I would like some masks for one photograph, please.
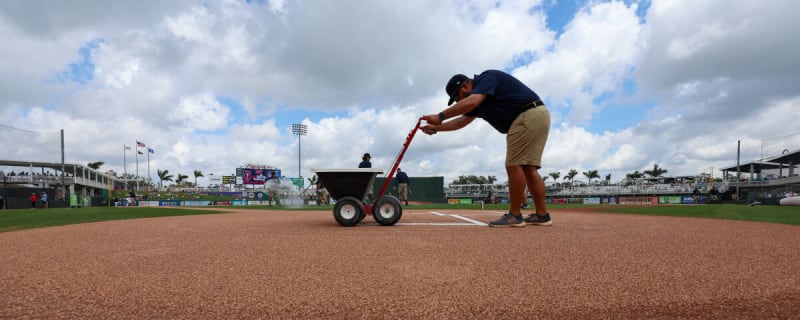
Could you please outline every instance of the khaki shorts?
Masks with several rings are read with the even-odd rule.
[[[545,106],[541,106],[527,110],[519,115],[513,122],[507,134],[507,144],[506,167],[512,166],[531,165],[541,168],[542,156],[545,145],[548,137],[550,125],[550,116],[549,112]]]
[[[402,198],[407,199],[408,189],[408,184],[404,183],[399,183],[398,186],[398,195],[404,197]]]

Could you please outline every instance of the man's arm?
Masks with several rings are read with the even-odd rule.
[[[431,135],[436,133],[440,131],[453,131],[458,130],[464,127],[472,122],[476,118],[474,117],[462,115],[454,119],[445,122],[445,123],[437,125],[431,125],[431,124],[423,126],[421,129],[424,133]]]
[[[483,94],[471,94],[471,95],[459,101],[455,104],[447,108],[441,112],[445,119],[465,114],[473,110],[482,103],[486,96]],[[428,115],[425,115],[424,118],[428,124],[438,125],[443,123],[443,119],[437,114],[432,114]]]

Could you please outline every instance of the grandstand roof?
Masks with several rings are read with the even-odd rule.
[[[788,152],[779,156],[769,159],[770,162],[777,163],[788,164],[790,163],[794,165],[799,165],[800,163],[800,149],[798,149],[791,152]]]
[[[57,171],[61,171],[62,167],[61,163],[42,162],[30,161],[20,161],[4,160],[0,160],[0,166],[21,167],[27,168],[31,167],[38,168],[49,168]],[[70,174],[75,175],[78,170],[87,169],[104,174],[80,164],[76,164],[64,163],[64,172]]]
[[[747,173],[751,172],[751,165],[754,173],[759,173],[763,170],[778,169],[782,166],[787,169],[789,165],[774,162],[758,161],[753,161],[746,163],[740,164],[738,167],[740,172]],[[723,168],[719,169],[724,172],[725,171],[737,171],[737,166],[733,166],[731,167]]]

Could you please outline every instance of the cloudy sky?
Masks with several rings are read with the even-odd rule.
[[[67,163],[106,162],[102,170],[136,172],[136,140],[153,149],[149,162],[151,176],[159,169],[191,176],[195,169],[204,173],[198,184],[208,185],[210,174],[229,174],[246,162],[281,167],[285,176],[312,176],[310,168],[355,168],[364,152],[371,152],[374,166],[388,171],[419,116],[446,108],[445,83],[454,73],[475,74],[487,69],[505,70],[524,81],[546,101],[553,120],[541,173],[595,170],[617,182],[630,172],[650,169],[656,163],[672,176],[693,175],[735,165],[739,139],[743,163],[785,149],[800,149],[800,43],[799,1],[791,0],[638,0],[614,1],[546,0],[514,1],[468,0],[439,1],[291,0],[261,1],[226,0],[52,1],[0,1],[0,160],[60,161],[58,131],[64,130]],[[419,133],[412,142],[401,167],[412,176],[444,176],[446,184],[461,175],[497,176],[499,182],[507,181],[504,169],[505,137],[479,118],[463,130],[429,136]],[[298,169],[298,137],[290,131],[293,123],[307,124],[308,134],[300,138],[301,165]],[[147,177],[147,150],[140,147],[139,174]]]

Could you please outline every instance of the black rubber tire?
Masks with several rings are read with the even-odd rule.
[[[385,195],[377,201],[373,207],[373,214],[374,218],[380,225],[389,226],[396,224],[400,219],[402,215],[402,208],[400,200],[396,197],[391,195]]]
[[[348,227],[356,225],[362,218],[365,215],[363,206],[360,200],[351,196],[346,196],[337,200],[333,210],[333,214],[336,221],[343,226]]]

